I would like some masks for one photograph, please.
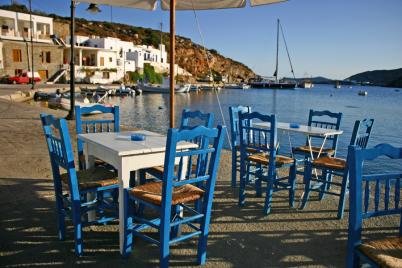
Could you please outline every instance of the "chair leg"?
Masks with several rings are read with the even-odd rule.
[[[80,207],[80,202],[76,200],[74,200],[72,204],[72,217],[74,228],[74,229],[75,251],[76,255],[80,257],[83,253],[83,248],[82,229],[82,225]]]
[[[140,183],[139,181],[140,185],[142,185],[146,183],[146,172],[144,170],[140,170],[139,173],[139,177]]]
[[[164,212],[162,210],[162,215],[160,229],[160,267],[163,268],[167,268],[169,265],[170,250],[169,247],[170,227],[170,213]]]
[[[237,167],[237,151],[234,147],[232,150],[232,172],[231,185],[232,187],[236,187],[236,183]]]
[[[338,212],[337,217],[338,219],[342,219],[343,217],[345,204],[346,194],[347,189],[349,182],[348,178],[348,174],[344,174],[343,178],[342,179],[341,191],[339,199]],[[347,173],[349,172],[344,172]]]
[[[312,167],[310,162],[309,161],[305,167],[304,176],[303,181],[305,182],[305,186],[303,198],[301,207],[299,208],[304,209],[306,206],[307,202],[309,198],[310,192],[311,183],[312,171]]]
[[[245,188],[246,184],[245,165],[247,164],[243,162],[245,161],[241,161],[240,164],[240,179],[239,196],[239,200],[238,202],[239,206],[243,206],[245,202]]]
[[[267,184],[265,201],[264,208],[264,214],[267,215],[270,213],[271,208],[271,204],[273,192],[274,181],[276,177],[276,174],[272,175],[274,176],[269,176],[268,174],[268,179]],[[269,171],[268,172],[269,174]]]
[[[128,257],[130,254],[132,250],[132,242],[133,244],[132,235],[132,212],[134,211],[133,206],[132,200],[130,200],[128,191],[126,188],[124,191],[124,196],[123,200],[124,204],[124,231],[123,252],[123,257]]]
[[[262,189],[261,184],[262,186],[262,180],[261,180],[263,173],[261,164],[257,164],[256,169],[257,169],[255,181],[256,197],[262,197]],[[250,165],[249,163],[247,172],[249,175],[249,169]]]
[[[296,183],[296,161],[293,166],[290,167],[289,172],[289,182],[288,182],[290,187],[289,190],[289,206],[293,208],[294,206],[295,189]]]
[[[329,183],[329,177],[330,177],[328,172],[325,168],[324,170],[323,168],[321,178],[325,181],[320,187],[319,195],[319,199],[320,201],[324,199],[325,195],[325,191],[327,190]]]
[[[172,227],[171,234],[171,239],[175,238],[179,236],[181,227],[180,225],[175,225],[177,226]],[[172,221],[177,215],[180,215],[181,210],[179,205],[175,205],[177,206],[173,206],[173,208],[171,212],[171,217]],[[198,211],[199,208],[197,208],[195,209]],[[197,202],[196,204],[198,204]]]
[[[205,264],[206,260],[206,256],[207,240],[209,232],[210,213],[206,213],[206,216],[202,219],[201,226],[200,225],[201,232],[198,243],[197,258],[198,265],[202,265]]]
[[[65,238],[65,216],[64,205],[62,195],[63,194],[61,190],[60,191],[56,190],[56,203],[57,211],[58,231],[58,236],[59,240],[64,240]]]

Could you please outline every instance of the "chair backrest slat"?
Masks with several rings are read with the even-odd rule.
[[[233,148],[234,148],[239,145],[240,145],[240,134],[239,117],[238,118],[239,112],[247,113],[251,113],[251,107],[247,106],[231,106],[233,107],[229,107],[230,122],[231,142]]]
[[[387,156],[392,159],[402,159],[402,149],[393,147],[387,144],[381,144],[371,149],[363,149],[356,146],[349,146],[348,157],[348,163],[350,175],[350,187],[351,195],[350,199],[351,205],[351,213],[355,213],[360,214],[362,218],[369,218],[379,215],[398,214],[402,214],[402,209],[400,206],[400,195],[401,187],[400,182],[402,174],[398,173],[375,174],[363,175],[362,167],[363,161],[371,161],[382,155]],[[357,205],[362,201],[359,201],[362,197],[364,200],[364,211]],[[391,203],[391,192],[393,188],[394,199]],[[365,184],[365,189],[362,193],[362,185]],[[370,201],[373,199],[374,203],[371,207]]]
[[[264,115],[257,112],[247,113],[239,112],[240,140],[240,147],[242,158],[246,156],[248,151],[253,150],[269,155],[269,160],[270,166],[269,173],[273,172],[273,167],[275,166],[276,156],[276,150],[270,150],[270,148],[276,148],[277,142],[277,126],[276,115]],[[270,128],[259,127],[255,127],[252,125],[254,121],[258,121],[268,123],[270,124]]]
[[[107,132],[120,132],[119,113],[119,106],[107,107],[103,105],[95,105],[87,107],[75,106],[76,126],[76,132],[78,136],[78,134],[89,133],[104,132],[106,127]],[[77,145],[79,164],[80,170],[85,168],[83,153],[83,141],[77,137]],[[89,119],[83,120],[81,116],[91,114],[93,113],[111,114],[114,117],[111,119],[95,119],[91,120]],[[110,124],[113,124],[113,130],[111,129]]]
[[[342,113],[335,113],[328,111],[318,111],[310,110],[309,113],[308,126],[310,126],[330,129],[339,130],[342,118]],[[337,148],[338,138],[339,135],[327,136],[326,139],[328,141],[333,141],[330,144],[330,148],[336,151]],[[319,140],[320,145],[322,143],[323,137],[321,136],[311,136],[313,142]],[[306,146],[310,145],[307,138],[306,142]]]

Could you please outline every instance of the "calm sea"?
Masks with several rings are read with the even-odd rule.
[[[309,109],[320,110],[329,110],[333,112],[343,112],[343,119],[340,127],[344,132],[340,137],[338,147],[338,156],[345,157],[347,152],[347,147],[350,141],[354,120],[366,118],[374,118],[375,122],[369,147],[381,143],[389,143],[395,146],[402,147],[402,90],[391,88],[353,86],[352,88],[344,87],[340,89],[336,89],[329,85],[317,85],[312,89],[280,90],[258,89],[241,90],[231,89],[222,89],[218,94],[208,91],[198,93],[176,94],[176,123],[180,122],[180,115],[183,108],[215,113],[216,124],[224,124],[218,104],[218,97],[221,105],[226,126],[230,124],[228,110],[229,106],[242,105],[250,105],[253,111],[269,114],[276,113],[279,122],[293,122],[303,124],[307,124]],[[169,94],[144,94],[141,96],[120,98],[114,97],[109,99],[109,102],[120,106],[121,114],[121,123],[132,126],[162,133],[166,133],[168,128],[169,112]],[[401,162],[396,163],[385,160],[379,160],[369,167],[371,171],[393,167],[402,167]],[[283,132],[280,136],[281,150],[285,153],[289,151],[289,136]],[[305,143],[305,136],[290,134],[292,145],[301,145]],[[362,96],[358,95],[358,90],[367,90],[368,96]]]

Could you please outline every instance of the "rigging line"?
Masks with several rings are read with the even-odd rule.
[[[207,51],[206,50],[204,39],[201,30],[197,14],[195,10],[193,0],[191,0],[192,4],[193,11],[195,18],[197,27],[201,40],[204,52],[206,56],[207,64],[210,75],[211,76],[213,80],[212,71],[212,70],[210,66],[210,62]],[[221,104],[217,90],[216,91],[214,84],[214,80],[213,83],[213,91],[215,92],[218,104],[224,126],[226,126],[226,122],[224,116]],[[230,149],[233,150],[232,145],[230,141],[230,138],[227,126],[226,128],[226,134],[227,136]]]
[[[281,31],[281,32],[284,42],[287,54],[291,68],[291,71],[293,75],[294,79],[296,79],[295,76],[292,62],[290,56],[288,49],[288,48],[284,34],[283,29],[281,23],[279,23]]]

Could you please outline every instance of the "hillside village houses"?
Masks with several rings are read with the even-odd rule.
[[[167,53],[164,45],[160,44],[158,48],[142,45],[135,45],[131,42],[123,41],[117,38],[90,36],[76,36],[75,46],[76,81],[81,82],[105,84],[124,80],[124,74],[136,71],[141,73],[146,63],[154,67],[157,72],[164,73],[169,71],[169,64],[167,60]],[[38,72],[43,81],[50,81],[62,77],[69,78],[70,47],[70,38],[68,37],[64,40],[53,34],[58,32],[54,28],[53,18],[44,16],[32,15],[33,28],[34,56],[34,71]],[[0,23],[1,27],[0,44],[0,76],[8,75],[13,76],[29,70],[31,56],[30,35],[30,14],[9,11],[0,9]],[[188,72],[176,65],[175,69],[178,74],[192,76]]]

